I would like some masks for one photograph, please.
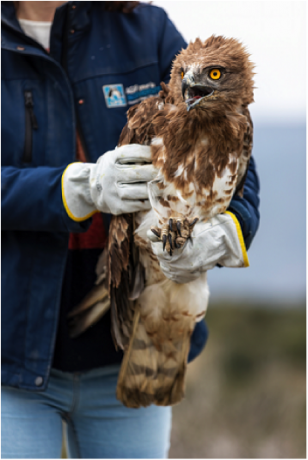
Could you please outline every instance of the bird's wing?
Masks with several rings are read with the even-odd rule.
[[[144,268],[140,261],[138,248],[134,242],[135,218],[133,214],[125,214],[118,216],[113,216],[111,220],[109,235],[108,252],[108,265],[111,308],[112,332],[115,343],[124,350],[127,346],[131,336],[135,311],[135,304],[134,300],[138,298],[144,288],[145,281],[144,272]],[[160,111],[168,92],[166,85],[162,83],[162,90],[158,96],[149,98],[137,105],[130,108],[127,114],[128,121],[122,131],[119,141],[118,146],[136,143],[146,145],[150,145],[152,139],[155,135],[155,128],[153,121]]]
[[[132,215],[112,216],[109,233],[109,240],[107,248],[98,259],[96,270],[97,277],[96,284],[83,300],[69,314],[70,335],[75,338],[98,321],[108,310],[111,303],[112,332],[116,344],[123,348],[127,342],[129,325],[132,321],[133,303],[130,299],[137,298],[143,289],[144,283],[143,269],[139,262],[137,247],[131,247],[133,239],[133,220]],[[162,81],[161,85],[162,89],[158,96],[146,99],[139,104],[131,107],[127,113],[128,122],[123,129],[119,139],[118,146],[136,143],[140,144],[149,145],[155,134],[153,120],[160,110],[168,96],[169,89]]]

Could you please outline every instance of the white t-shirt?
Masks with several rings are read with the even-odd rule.
[[[52,22],[37,21],[22,19],[18,19],[19,23],[24,33],[32,38],[42,45],[45,49],[49,50],[50,46],[50,37]]]

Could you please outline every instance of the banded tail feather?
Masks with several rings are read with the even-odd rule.
[[[118,380],[117,389],[117,398],[126,406],[131,408],[146,407],[152,404],[163,406],[169,405],[173,405],[181,401],[184,395],[185,375],[190,342],[190,332],[186,337],[176,341],[171,340],[165,343],[157,343],[147,332],[140,316],[140,306],[135,312],[133,327],[129,344],[125,352]]]

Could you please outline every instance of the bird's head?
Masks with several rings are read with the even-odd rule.
[[[253,71],[254,65],[250,62],[248,53],[240,42],[232,38],[228,39],[221,36],[212,36],[203,43],[200,39],[188,45],[174,60],[171,74],[170,87],[174,102],[177,106],[185,103],[188,111],[197,110],[218,110],[222,106],[226,109],[231,110],[243,105],[247,105],[253,101]]]

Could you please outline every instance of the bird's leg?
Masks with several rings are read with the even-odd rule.
[[[166,221],[164,223],[161,229],[154,227],[151,228],[151,231],[162,241],[163,245],[163,250],[166,250],[171,256],[173,250],[181,248],[185,242],[190,236],[192,232],[195,225],[199,219],[198,216],[192,219],[175,217],[171,217]]]

